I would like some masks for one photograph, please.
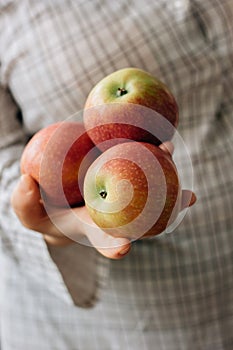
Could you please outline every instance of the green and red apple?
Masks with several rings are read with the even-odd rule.
[[[47,201],[50,205],[62,207],[72,206],[83,203],[82,188],[85,174],[89,166],[97,157],[100,154],[86,132],[82,123],[76,122],[59,122],[50,125],[37,132],[30,140],[25,148],[21,158],[21,173],[31,175],[40,186],[43,195],[43,199]]]
[[[176,167],[169,153],[154,145],[147,143],[131,141],[113,146],[100,155],[92,164],[87,171],[84,182],[84,195],[85,203],[91,217],[95,223],[105,231],[111,235],[136,239],[147,236],[154,236],[164,231],[176,218],[181,209],[182,195],[181,187]]]
[[[178,124],[178,107],[175,99],[173,95],[166,85],[158,79],[147,72],[137,68],[125,68],[112,73],[97,83],[90,92],[87,98],[84,109],[84,124],[89,135],[95,144],[100,148],[104,150],[116,144],[130,140],[140,141],[152,143],[158,145],[163,142],[171,139]]]

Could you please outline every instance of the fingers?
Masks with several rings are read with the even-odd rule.
[[[195,193],[191,192],[193,191],[187,190],[182,190],[182,194],[181,209],[182,210],[193,205],[196,201],[197,200],[196,197]]]
[[[174,151],[174,146],[172,142],[168,141],[167,141],[163,143],[158,147],[160,148],[165,152],[171,156],[173,155]]]
[[[113,237],[105,232],[94,223],[90,217],[87,210],[85,206],[75,209],[77,214],[80,219],[80,226],[82,226],[82,231],[86,236],[92,245],[104,256],[108,258],[115,259],[119,259],[128,254],[130,250],[131,244],[129,240],[125,238],[117,238]]]
[[[108,258],[115,259],[119,259],[128,254],[130,250],[131,246],[131,245],[128,239],[122,238],[115,238],[111,236],[100,230],[99,231],[98,235],[93,235],[91,229],[87,236],[90,241],[97,250],[104,256]]]
[[[68,237],[77,237],[77,233],[82,235],[85,234],[91,243],[100,253],[106,257],[114,259],[118,259],[126,255],[130,248],[130,242],[126,239],[122,238],[116,239],[107,234],[94,224],[89,215],[85,207],[81,207],[74,209],[75,213],[79,216],[80,220],[74,220],[73,210],[69,209],[56,210],[53,219],[56,223],[56,226],[47,214],[41,201],[40,188],[30,175],[22,175],[20,181],[14,191],[11,198],[11,202],[13,209],[24,226],[32,230],[42,233],[47,244],[55,246],[63,246],[75,242]]]
[[[96,249],[99,253],[106,257],[106,258],[115,259],[115,260],[120,259],[127,255],[129,253],[131,246],[129,242],[125,244],[121,243],[118,245],[119,243],[116,242],[116,239],[114,242],[110,242],[110,238],[109,241],[109,247],[107,248],[101,248],[97,246]],[[111,244],[113,245],[111,248]]]
[[[182,210],[193,205],[196,201],[197,200],[196,197],[195,193],[189,190],[182,190],[182,195],[181,210]],[[168,141],[166,141],[159,146],[163,151],[172,156],[174,152],[174,146],[172,142]]]

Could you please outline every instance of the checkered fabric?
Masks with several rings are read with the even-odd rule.
[[[233,154],[232,137],[233,121],[232,117],[233,103],[232,93],[233,79],[233,0],[159,0],[155,1],[135,0],[76,0],[17,1],[1,0],[0,5],[0,227],[1,235],[0,270],[0,350],[222,350],[233,349],[233,234],[232,205],[233,183],[232,172]],[[96,82],[111,72],[129,66],[142,68],[157,76],[169,86],[177,100],[180,112],[179,134],[184,142],[192,161],[192,173],[188,167],[182,149],[176,149],[175,154],[183,179],[184,187],[192,185],[199,201],[186,214],[182,221],[173,232],[166,232],[153,239],[135,242],[129,255],[119,261],[111,261],[103,257],[92,248],[77,244],[64,248],[47,248],[41,235],[22,227],[10,206],[10,195],[19,177],[19,160],[28,135],[51,123],[67,118],[83,108],[86,97]],[[16,117],[21,110],[22,122]]]

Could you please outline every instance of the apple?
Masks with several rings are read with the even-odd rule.
[[[86,171],[90,165],[97,157],[100,154],[86,132],[82,123],[74,122],[60,122],[50,125],[37,132],[30,140],[23,152],[21,159],[21,173],[31,175],[40,186],[42,193],[42,198],[47,201],[50,205],[61,207],[73,206],[83,202],[82,189],[82,185]]]
[[[84,181],[84,197],[86,206],[89,213],[94,222],[105,231],[114,236],[126,237],[132,239],[137,239],[143,236],[154,236],[164,231],[175,219],[181,209],[181,187],[176,167],[170,154],[152,144],[142,142],[131,141],[113,146],[100,155],[91,165],[87,171]]]
[[[171,139],[178,124],[178,107],[175,99],[168,87],[154,76],[143,70],[136,68],[125,68],[114,72],[98,82],[90,92],[85,103],[83,116],[84,120],[84,124],[89,135],[93,141],[102,151],[114,145],[122,142],[121,139],[125,139],[152,143],[158,145],[163,142]]]

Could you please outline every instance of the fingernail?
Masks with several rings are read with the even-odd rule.
[[[197,200],[196,194],[194,193],[192,193],[192,195],[189,206],[192,206]]]
[[[119,253],[120,256],[122,256],[128,253],[130,249],[130,247],[126,247],[128,248],[125,248],[121,251]]]
[[[20,190],[24,192],[26,195],[30,195],[33,191],[29,181],[28,180],[28,175],[24,174],[22,176],[21,174],[20,183]]]

